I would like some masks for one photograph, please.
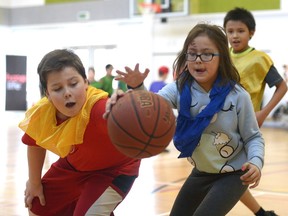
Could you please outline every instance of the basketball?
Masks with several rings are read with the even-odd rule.
[[[154,156],[162,152],[168,146],[174,135],[176,125],[174,113],[169,103],[165,99],[158,95],[145,90],[137,90],[126,93],[123,97],[118,99],[116,103],[112,108],[108,117],[108,131],[111,141],[118,150],[127,156],[133,158],[146,158]]]

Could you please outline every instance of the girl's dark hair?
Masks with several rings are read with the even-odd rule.
[[[55,50],[50,52],[45,55],[42,59],[38,66],[37,71],[39,76],[41,95],[42,95],[46,92],[47,88],[47,77],[49,73],[57,71],[59,72],[60,71],[67,67],[71,67],[75,68],[78,73],[84,78],[82,79],[86,79],[86,76],[85,69],[80,59],[72,50],[62,49],[57,49]]]
[[[219,51],[220,56],[219,57],[219,66],[218,71],[222,78],[222,84],[226,84],[231,81],[236,81],[234,82],[239,83],[240,77],[238,72],[231,60],[229,50],[228,41],[225,33],[223,28],[219,26],[215,25],[205,24],[197,24],[189,33],[185,41],[182,49],[176,58],[173,64],[173,69],[176,73],[176,80],[178,88],[181,92],[186,81],[191,83],[194,78],[192,77],[187,68],[186,55],[189,45],[193,42],[196,37],[201,36],[207,36],[215,45]]]
[[[225,28],[228,21],[240,21],[244,23],[250,31],[255,31],[256,27],[256,23],[254,17],[251,12],[243,8],[242,8],[237,7],[232,10],[228,11],[224,19],[223,26]]]

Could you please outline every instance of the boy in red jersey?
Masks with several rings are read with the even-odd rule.
[[[139,173],[140,160],[129,158],[117,151],[109,139],[106,120],[102,118],[108,96],[106,92],[89,86],[83,65],[78,56],[71,51],[59,49],[52,51],[45,55],[38,66],[38,73],[41,85],[46,96],[27,111],[24,120],[19,123],[19,127],[25,132],[22,138],[22,142],[28,145],[27,150],[28,157],[29,175],[25,191],[25,205],[29,210],[29,215],[53,216],[74,215],[113,215],[114,210],[123,200],[128,193]],[[42,178],[41,174],[47,149],[60,156]]]

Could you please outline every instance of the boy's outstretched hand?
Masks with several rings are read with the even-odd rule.
[[[116,77],[115,76],[115,80],[123,81],[124,82],[129,86],[133,88],[135,88],[142,84],[145,79],[149,73],[150,70],[146,68],[144,72],[143,73],[139,71],[139,64],[138,62],[135,66],[134,70],[126,66],[125,69],[126,72],[123,72],[118,70],[115,72],[119,75]]]

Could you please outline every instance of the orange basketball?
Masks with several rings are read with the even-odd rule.
[[[161,153],[168,145],[172,139],[175,131],[175,117],[172,108],[166,100],[160,96],[151,92],[143,90],[136,90],[131,92],[126,93],[123,97],[119,98],[115,105],[112,108],[108,118],[108,131],[111,141],[119,151],[128,156],[134,158],[147,158]]]

